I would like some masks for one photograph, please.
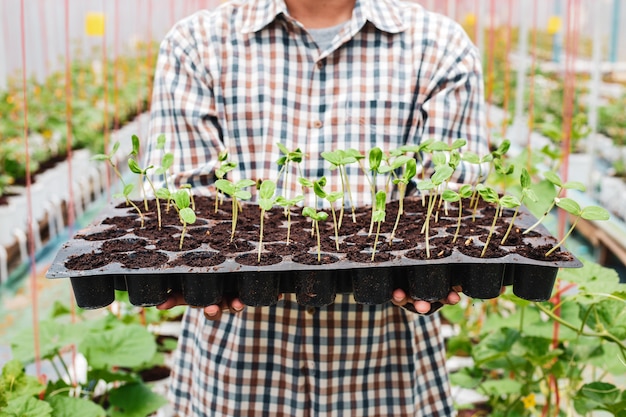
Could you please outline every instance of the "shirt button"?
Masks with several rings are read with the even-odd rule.
[[[306,310],[309,315],[314,315],[316,311],[316,308],[314,307],[308,307],[307,310]]]
[[[313,127],[318,129],[322,127],[323,126],[323,122],[320,120],[314,120],[312,124]]]
[[[316,65],[317,65],[318,69],[320,69],[324,68],[325,64],[325,60],[321,60],[319,61],[318,61]]]

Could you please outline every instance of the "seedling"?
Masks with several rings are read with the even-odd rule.
[[[125,198],[126,204],[132,206],[136,210],[140,217],[141,221],[141,226],[143,229],[144,223],[144,216],[140,209],[129,197],[134,188],[133,184],[126,184],[114,161],[114,155],[118,150],[120,145],[119,141],[114,143],[114,144],[109,154],[99,154],[93,155],[91,159],[97,161],[104,161],[109,164],[120,181],[123,187],[122,192],[113,195],[114,198]]]
[[[303,156],[302,151],[298,148],[293,151],[289,151],[282,143],[278,142],[276,144],[282,154],[282,155],[277,161],[277,163],[281,168],[277,176],[277,183],[282,175],[283,179],[283,183],[284,197],[287,198],[287,193],[289,189],[289,163],[298,163],[302,162]]]
[[[232,200],[232,215],[231,242],[233,241],[237,223],[238,213],[240,210],[240,200],[247,200],[251,198],[251,194],[246,188],[256,184],[255,181],[248,179],[242,179],[235,183],[232,182],[226,179],[220,179],[215,182],[216,188],[222,192],[230,196]]]
[[[379,169],[383,158],[383,154],[382,150],[378,147],[373,147],[370,151],[368,155],[369,166],[369,170],[371,173],[371,179],[370,177],[363,167],[362,168],[367,179],[369,183],[370,187],[372,206],[372,220],[369,227],[368,236],[371,235],[373,228],[373,213],[375,209],[375,196],[377,191],[376,188],[376,179],[379,173]],[[362,160],[359,160],[360,165]]]
[[[320,181],[315,182],[313,187],[316,197],[327,200],[329,202],[333,219],[333,223],[335,238],[335,245],[338,252],[339,248],[339,237],[338,232],[339,228],[335,209],[333,204],[342,197],[343,193],[339,192],[340,191],[335,192],[327,193],[323,190],[324,180],[323,185]]]
[[[312,218],[314,224],[317,241],[317,257],[318,263],[321,262],[321,242],[319,228],[319,222],[324,221],[328,218],[328,214],[323,211],[318,212],[313,208],[308,206],[303,208],[302,212],[303,216]]]
[[[132,206],[138,214],[140,218],[141,224],[141,228],[143,228],[145,223],[144,220],[144,216],[142,212],[138,206],[130,199],[130,195],[134,188],[134,184],[125,184],[121,193],[117,193],[112,196],[115,198],[124,198],[128,204]]]
[[[167,189],[169,195],[168,173],[170,169],[173,164],[174,159],[174,155],[169,152],[164,153],[161,159],[161,166],[155,168],[155,174],[163,176],[164,182],[164,188]],[[164,150],[166,138],[165,135],[162,134],[157,137],[157,142],[156,149],[160,150]],[[169,212],[171,198],[168,194],[168,196],[164,198],[167,202],[166,207],[166,211]],[[159,194],[155,193],[160,199],[163,194],[162,192],[160,196]]]
[[[421,178],[424,179],[425,177],[425,168],[423,160],[424,159],[422,154],[429,149],[430,145],[435,141],[432,139],[427,140],[421,141],[419,145],[405,145],[400,148],[403,152],[409,152],[414,153],[415,157],[420,164],[421,172]]]
[[[545,258],[549,256],[559,247],[560,247],[571,234],[581,218],[586,220],[597,221],[601,221],[608,220],[610,216],[609,212],[602,207],[594,206],[588,206],[582,209],[578,203],[572,199],[568,198],[557,198],[555,200],[558,207],[575,216],[575,218],[570,228],[560,241],[551,249],[545,254]]]
[[[385,212],[386,204],[386,193],[381,190],[376,193],[375,204],[375,210],[373,214],[373,218],[377,225],[377,231],[376,229],[375,239],[372,252],[371,261],[374,262],[380,232],[381,224],[385,221],[386,211]]]
[[[236,167],[236,163],[228,160],[228,155],[227,151],[219,152],[218,159],[218,166],[215,171],[215,175],[217,179],[224,179],[227,173],[232,170]],[[217,214],[218,209],[221,199],[222,195],[220,191],[218,190],[215,200],[215,206],[214,210]]]
[[[331,164],[330,170],[339,169],[342,189],[343,196],[347,192],[350,205],[351,206],[353,222],[356,222],[355,208],[352,199],[349,180],[347,176],[346,167],[349,164],[357,162],[360,155],[359,151],[355,151],[335,150],[337,151],[322,152],[321,156]],[[344,202],[345,197],[342,196],[342,200],[341,209],[338,222],[338,227],[340,228],[342,223],[344,212],[345,200]]]
[[[196,207],[195,206],[195,200],[193,195],[192,188],[191,184],[183,184],[179,187],[182,189],[184,189],[188,191],[190,198],[191,203],[191,207],[195,212]]]
[[[452,175],[452,168],[446,164],[435,169],[435,171],[430,179],[426,179],[417,183],[417,188],[421,191],[428,191],[428,202],[426,219],[422,228],[421,233],[425,234],[426,253],[428,258],[430,258],[429,234],[430,230],[430,221],[437,199],[437,194],[436,189],[448,178]]]
[[[260,230],[259,234],[258,257],[257,262],[260,262],[261,258],[261,254],[263,249],[263,244],[264,222],[265,213],[270,210],[276,202],[277,198],[274,194],[276,189],[276,184],[270,180],[266,180],[261,183],[259,190],[259,199],[258,203],[261,211],[260,218]]]
[[[445,190],[442,194],[442,198],[447,202],[458,202],[458,216],[457,225],[452,243],[456,243],[461,223],[463,209],[463,205],[462,203],[463,199],[470,198],[473,192],[472,186],[468,184],[463,184],[465,185],[461,186],[458,192],[449,189]]]
[[[179,250],[183,248],[184,239],[187,229],[187,225],[195,223],[196,219],[196,215],[194,211],[190,206],[190,197],[188,191],[181,189],[174,193],[173,197],[175,205],[178,211],[179,219],[183,226],[179,246]]]
[[[129,157],[128,162],[129,169],[134,173],[139,175],[142,183],[144,178],[146,179],[155,196],[157,213],[158,223],[159,230],[161,227],[161,218],[160,203],[156,188],[147,173],[147,172],[154,167],[151,165],[145,168],[141,168],[138,163],[133,157],[134,156],[136,157],[139,153],[139,139],[136,135],[132,135],[132,141],[133,149],[131,153],[131,157]],[[146,193],[144,188],[142,186],[144,202],[144,207],[147,212],[148,210],[148,205]]]
[[[525,198],[528,198],[533,201],[537,202],[537,196],[531,188],[531,180],[530,175],[526,168],[522,168],[520,176],[521,196],[519,202],[521,204],[515,207],[515,211],[512,217],[508,228],[506,232],[501,241],[501,244],[504,244],[510,233],[513,227],[516,218],[519,212],[519,209]]]
[[[287,213],[287,234],[286,243],[289,244],[290,242],[290,238],[291,216],[291,208],[295,206],[300,202],[304,200],[304,195],[300,195],[288,200],[282,196],[278,196],[276,203],[280,206],[285,208]]]
[[[492,203],[496,205],[496,209],[493,218],[492,224],[489,231],[488,236],[481,252],[481,258],[485,255],[495,229],[497,221],[503,208],[518,208],[521,204],[518,198],[511,195],[507,195],[500,197],[496,191],[491,187],[480,184],[477,187],[479,195],[488,203]]]
[[[397,185],[399,194],[398,201],[399,205],[395,222],[390,238],[389,242],[391,246],[391,244],[396,232],[401,217],[404,212],[404,199],[408,183],[415,177],[417,169],[415,159],[411,158],[406,162],[403,176],[396,178],[393,182]]]
[[[567,182],[563,183],[557,174],[551,171],[544,172],[544,178],[552,184],[558,189],[555,197],[549,206],[540,218],[532,225],[523,232],[524,235],[528,233],[542,223],[549,214],[556,204],[557,201],[563,191],[569,189],[574,189],[579,191],[584,192],[586,189],[585,185],[580,182],[575,181]]]

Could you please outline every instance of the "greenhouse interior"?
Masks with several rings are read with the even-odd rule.
[[[252,150],[233,145],[230,154],[213,150],[198,160],[212,177],[200,193],[180,176],[168,184],[174,161],[183,162],[149,126],[164,111],[153,94],[162,41],[177,23],[200,12],[222,17],[247,3],[266,3],[260,0],[3,0],[0,2],[0,416],[144,416],[220,415],[206,399],[206,409],[176,412],[170,397],[173,369],[187,307],[156,308],[175,292],[184,294],[184,303],[201,309],[239,296],[247,311],[270,311],[294,294],[293,305],[324,314],[344,293],[360,308],[396,308],[409,318],[417,316],[414,300],[427,300],[437,312],[418,318],[432,320],[445,349],[445,402],[452,405],[445,413],[417,410],[411,416],[626,416],[626,0],[417,0],[422,12],[454,22],[474,46],[482,69],[477,91],[485,97],[480,117],[487,153],[473,153],[468,137],[437,140],[437,128],[424,129],[395,148],[332,148],[322,139],[304,150],[290,148],[285,133],[297,131],[268,129],[278,147]],[[309,407],[291,415],[380,415],[380,409],[340,410],[349,402],[338,385],[332,403]],[[396,122],[408,110],[391,106],[395,91],[367,97],[365,106],[382,113],[368,120]],[[268,158],[272,177],[246,180],[234,172],[250,168],[249,154]],[[278,68],[255,80],[254,74],[230,74],[228,88],[284,79]],[[270,125],[253,118],[270,113],[251,108],[263,101],[248,97],[250,130],[238,129],[239,135],[253,134]],[[159,251],[161,239],[143,238],[140,230],[169,228],[172,243]],[[478,177],[463,185],[453,183],[458,166],[478,167]],[[344,48],[359,48],[348,40],[329,49],[326,65],[345,58]],[[206,64],[205,72],[238,65],[227,60],[250,57],[222,51],[224,61]],[[325,71],[304,61],[290,62],[290,66],[306,83],[309,71]],[[322,149],[327,171],[299,170]],[[363,190],[371,204],[356,208],[350,201],[350,185]],[[309,128],[323,131],[330,122],[348,123],[351,115],[329,115]],[[233,236],[248,236],[246,264],[234,249]],[[397,287],[407,292],[407,310],[391,304]],[[286,190],[288,180],[298,184],[317,206]],[[164,152],[157,165],[145,163],[146,148]],[[278,267],[267,252],[274,246],[295,247],[278,257]],[[190,85],[180,106],[202,103]],[[364,135],[393,137],[394,125],[388,132],[366,126]],[[390,62],[379,67],[401,72],[406,63]],[[279,235],[272,240],[269,221],[279,219]],[[165,188],[156,189],[149,178],[165,178]],[[424,105],[419,123],[438,107]],[[272,415],[272,406],[264,412],[242,411],[240,415]],[[116,241],[121,247],[104,256],[104,248]],[[192,121],[207,125],[202,108]],[[214,94],[232,105],[228,90]],[[166,259],[149,264],[148,251]],[[374,2],[380,10],[394,5],[395,1]],[[353,176],[366,175],[368,183],[353,183]],[[241,312],[220,311],[222,321]],[[396,374],[390,381],[422,377]],[[267,86],[244,88],[262,95]],[[275,59],[270,43],[263,59]],[[178,64],[190,72],[199,62]],[[451,290],[461,300],[444,301]],[[235,147],[245,160],[232,160]],[[350,125],[367,124],[369,115]],[[219,41],[203,32],[206,43]],[[338,146],[352,143],[333,137]],[[363,227],[349,227],[364,218]],[[389,415],[404,415],[389,407]],[[303,171],[319,176],[308,180]]]

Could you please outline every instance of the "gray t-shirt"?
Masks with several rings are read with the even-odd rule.
[[[318,46],[320,50],[324,50],[330,47],[334,38],[341,30],[345,24],[345,22],[338,25],[330,27],[325,28],[311,29],[307,29],[310,34]]]

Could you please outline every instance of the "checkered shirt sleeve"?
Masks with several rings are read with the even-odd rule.
[[[342,189],[339,174],[320,156],[323,151],[357,149],[363,154],[376,145],[386,152],[429,139],[451,143],[458,138],[468,140],[462,150],[484,155],[488,152],[484,134],[482,76],[478,53],[457,23],[414,4],[393,0],[357,0],[353,15],[327,49],[321,51],[306,30],[290,16],[282,0],[231,1],[212,11],[201,11],[179,22],[162,41],[154,82],[147,162],[159,166],[163,152],[172,152],[175,160],[169,185],[192,184],[199,193],[211,193],[220,152],[226,151],[238,168],[229,173],[229,179],[277,180],[280,194],[300,192],[296,177],[316,179],[326,175],[328,192]],[[311,314],[288,295],[273,308],[248,308],[238,315],[227,315],[217,322],[207,322],[198,309],[187,309],[172,379],[172,399],[179,416],[448,416],[453,414],[445,369],[443,343],[439,335],[437,315],[423,317],[388,304],[372,306],[357,305],[350,295],[338,295],[336,302]],[[354,204],[362,205],[370,202],[370,186],[357,165],[346,167]],[[289,165],[287,174],[278,178],[280,152],[276,142],[305,153],[302,163]],[[462,162],[452,180],[459,182],[478,180],[480,167]],[[164,133],[167,138],[166,150],[155,149],[156,137]]]

